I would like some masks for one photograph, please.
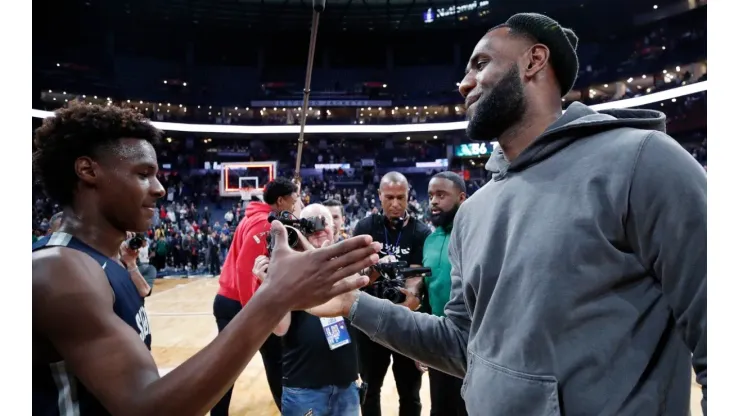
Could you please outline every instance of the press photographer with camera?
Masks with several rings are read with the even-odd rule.
[[[423,222],[408,214],[408,199],[410,187],[407,178],[399,172],[390,172],[382,177],[379,187],[379,198],[383,209],[382,214],[374,214],[359,221],[352,235],[366,234],[383,245],[381,256],[393,256],[389,259],[381,258],[384,262],[403,262],[394,266],[381,266],[381,271],[394,273],[388,276],[402,277],[404,284],[403,296],[399,296],[400,303],[415,311],[421,306],[420,289],[421,277],[411,277],[393,272],[408,267],[418,267],[422,265],[424,240],[432,232]],[[372,341],[362,332],[354,331],[353,336],[357,341],[362,379],[368,384],[366,399],[362,407],[363,416],[381,416],[380,396],[381,388],[393,356],[393,372],[399,399],[399,416],[419,416],[421,412],[420,390],[422,373],[413,360]],[[370,295],[381,298],[384,290],[388,288],[387,283],[380,286],[374,285],[364,291]],[[371,282],[377,282],[381,275],[376,267],[367,271]],[[386,279],[390,282],[399,279]]]
[[[128,231],[127,238],[121,245],[119,254],[121,261],[126,268],[130,275],[131,279],[139,294],[143,298],[150,296],[152,291],[152,284],[143,275],[137,264],[137,260],[140,250],[145,247],[146,239],[142,236]]]
[[[264,202],[250,201],[245,210],[245,215],[236,228],[232,244],[225,259],[219,280],[219,290],[214,300],[213,311],[219,332],[223,331],[229,323],[252,297],[260,286],[260,281],[252,272],[256,259],[262,255],[267,255],[267,240],[270,230],[269,215],[286,211],[293,212],[299,203],[298,188],[291,180],[283,178],[276,178],[265,185],[263,196]],[[279,338],[271,334],[260,349],[267,378],[275,403],[280,409],[282,384],[282,352]],[[228,415],[232,389],[229,389],[224,396],[211,411],[212,416]]]
[[[341,317],[333,318],[318,318],[304,311],[292,311],[284,316],[272,333],[282,338],[283,368],[282,416],[304,416],[311,411],[321,416],[341,416],[360,415],[360,390],[357,384],[358,368],[356,346],[348,331],[348,326]],[[270,216],[274,220],[279,220],[292,232],[289,236],[289,246],[292,242],[295,250],[317,248],[334,244],[334,224],[331,211],[320,204],[312,204],[303,209],[299,218],[293,218],[289,215]],[[269,264],[269,256],[259,256],[252,271],[260,280],[266,277]]]

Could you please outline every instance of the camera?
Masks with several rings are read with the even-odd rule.
[[[138,250],[144,245],[145,241],[145,240],[144,236],[140,234],[136,234],[135,236],[130,239],[127,243],[128,248],[134,251]]]
[[[321,216],[305,218],[296,218],[290,211],[283,211],[277,215],[271,213],[268,217],[268,222],[272,223],[275,220],[280,221],[283,225],[293,227],[291,228],[286,228],[288,235],[288,243],[291,248],[295,248],[298,243],[299,237],[297,231],[306,236],[326,229],[325,219]],[[268,256],[271,255],[274,245],[274,241],[271,234],[266,237]]]
[[[399,262],[379,263],[371,267],[373,270],[377,271],[380,275],[375,282],[363,289],[368,293],[379,298],[387,299],[396,304],[403,303],[406,299],[406,295],[399,290],[405,287],[406,278],[431,273],[431,268],[423,267],[408,267],[407,262],[397,261]]]

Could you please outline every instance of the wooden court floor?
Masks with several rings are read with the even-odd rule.
[[[202,279],[165,279],[156,281],[153,293],[147,300],[146,304],[152,335],[152,353],[161,373],[165,373],[182,363],[208,344],[218,333],[212,313],[212,302],[218,288],[217,279],[211,278]],[[273,403],[264,372],[259,352],[252,360],[235,384],[230,410],[230,415],[269,416],[278,416],[279,412]],[[387,416],[396,416],[398,399],[392,374],[389,368],[382,391],[382,413]],[[421,395],[423,408],[422,415],[428,415],[430,407],[428,377],[424,374]],[[700,401],[701,391],[697,385],[692,390],[692,415],[701,415]]]

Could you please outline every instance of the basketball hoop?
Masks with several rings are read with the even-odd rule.
[[[241,200],[244,201],[249,201],[251,198],[251,193],[249,189],[239,189],[239,193],[241,194]]]

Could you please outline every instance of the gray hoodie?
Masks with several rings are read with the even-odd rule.
[[[434,368],[464,378],[462,393],[470,416],[631,415],[688,415],[692,362],[705,396],[702,404],[706,413],[706,230],[707,190],[705,170],[676,142],[665,134],[665,116],[657,111],[624,109],[596,112],[576,102],[548,130],[510,164],[499,149],[485,166],[495,177],[462,205],[456,217],[449,248],[452,271],[452,292],[443,317],[422,314],[364,294],[352,308],[351,323],[375,341]]]

